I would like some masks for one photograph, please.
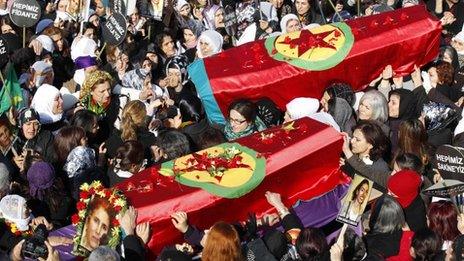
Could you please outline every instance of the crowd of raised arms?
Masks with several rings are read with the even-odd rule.
[[[20,86],[20,105],[0,104],[0,260],[22,260],[25,239],[11,229],[12,224],[18,229],[43,225],[50,231],[69,226],[76,209],[81,184],[98,180],[108,189],[149,167],[275,126],[305,117],[324,122],[342,133],[344,138],[339,166],[349,175],[359,174],[374,182],[374,187],[385,193],[365,212],[357,229],[349,227],[337,242],[327,240],[324,228],[307,227],[292,210],[292,206],[285,206],[279,193],[268,191],[263,197],[277,212],[259,219],[253,216],[237,225],[219,221],[205,231],[203,224],[190,224],[186,212],[171,213],[172,224],[185,238],[185,244],[167,245],[156,258],[160,260],[307,260],[462,260],[464,253],[464,216],[450,200],[431,198],[422,194],[422,190],[440,181],[443,177],[433,167],[436,148],[445,144],[464,148],[464,120],[462,116],[464,101],[464,0],[320,0],[271,0],[266,1],[214,0],[140,0],[127,14],[127,34],[120,45],[107,44],[102,32],[102,25],[112,12],[105,0],[91,0],[88,18],[82,22],[70,13],[75,0],[38,1],[42,9],[40,21],[24,31],[10,20],[9,8],[14,1],[0,0],[0,21],[3,44],[0,60],[2,86],[14,73]],[[264,103],[245,99],[233,101],[229,106],[225,125],[211,124],[186,68],[195,60],[206,58],[242,44],[264,38],[408,7],[421,4],[442,23],[439,56],[407,76],[398,77],[390,64],[384,64],[382,73],[365,88],[337,81],[326,87],[322,98],[296,97],[282,110],[263,94]],[[87,260],[148,260],[146,246],[152,232],[148,223],[136,224],[137,211],[131,206],[119,220],[124,236],[116,250],[97,244]],[[49,261],[61,260],[55,247],[72,243],[71,239],[50,235],[46,242]],[[225,21],[230,6],[237,20],[233,31]],[[109,231],[98,231],[91,235],[96,242]],[[274,112],[261,116],[259,106]]]

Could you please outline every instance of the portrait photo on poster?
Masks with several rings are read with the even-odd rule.
[[[97,195],[93,195],[90,201],[87,208],[85,220],[84,225],[82,231],[82,235],[81,240],[79,245],[83,252],[90,252],[95,249],[101,245],[106,245],[108,241],[108,235],[111,230],[111,220],[115,218],[116,216],[114,209],[111,209],[110,204],[106,198],[103,198]]]
[[[373,182],[368,179],[358,175],[355,175],[352,181],[348,191],[341,203],[341,208],[337,217],[337,221],[348,224],[353,226],[357,226],[369,200],[370,195],[372,190]]]

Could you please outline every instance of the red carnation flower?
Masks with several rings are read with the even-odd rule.
[[[86,191],[81,191],[80,194],[80,198],[83,199],[87,199],[89,197],[89,193]]]
[[[121,211],[122,207],[120,206],[114,206],[114,210],[117,212]]]
[[[90,188],[89,190],[89,194],[94,194],[95,192],[94,188]]]
[[[17,230],[14,234],[17,236],[20,236],[21,235],[21,231]]]
[[[77,214],[73,214],[75,215],[72,215],[71,220],[73,225],[76,225],[79,221],[80,219],[78,215]]]
[[[80,211],[85,209],[86,208],[86,204],[80,201],[76,204],[77,209]]]
[[[109,190],[105,190],[105,195],[108,199],[111,195],[113,193]]]
[[[112,222],[113,227],[115,227],[119,226],[119,221],[117,219],[113,219]]]

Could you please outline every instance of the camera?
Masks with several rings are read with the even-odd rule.
[[[37,259],[40,257],[46,259],[49,253],[46,244],[45,246],[45,242],[48,236],[48,232],[44,224],[40,224],[34,231],[33,235],[25,241],[21,249],[21,253],[24,258]]]

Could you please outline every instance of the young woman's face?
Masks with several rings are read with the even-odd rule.
[[[8,147],[10,145],[11,141],[11,133],[10,129],[6,126],[0,126],[0,146],[4,148]]]
[[[359,190],[358,191],[356,196],[356,200],[358,204],[363,204],[368,194],[369,188],[368,184],[363,184]]]
[[[271,4],[277,9],[282,7],[283,4],[283,0],[270,0]]]
[[[399,115],[400,97],[397,95],[391,95],[388,104],[389,113],[389,117],[394,118],[398,118],[399,116]]]
[[[234,133],[238,133],[246,129],[249,125],[249,124],[243,115],[242,115],[237,111],[232,109],[229,114],[229,121],[232,128],[232,130]]]
[[[359,105],[358,110],[358,118],[361,120],[367,120],[371,119],[373,113],[372,108],[370,104],[367,100],[368,99],[364,99]]]
[[[308,0],[295,0],[295,4],[298,15],[304,15],[309,11],[310,7]]]
[[[200,50],[203,55],[203,57],[207,57],[212,55],[213,53],[213,49],[210,43],[207,41],[203,39],[200,39]]]
[[[179,9],[179,13],[181,16],[188,17],[190,14],[191,9],[189,4],[185,4],[187,5],[182,6],[180,10]]]
[[[91,93],[92,97],[93,100],[99,104],[106,104],[110,102],[111,94],[111,87],[108,81],[100,84],[97,84]]]
[[[110,227],[110,218],[106,210],[101,207],[96,209],[88,219],[86,233],[87,231],[86,238],[87,244],[92,250],[100,246],[102,239],[108,234]]]
[[[428,71],[428,72],[430,79],[431,83],[439,83],[439,80],[437,71],[435,67],[431,67]]]
[[[287,33],[295,32],[296,31],[300,31],[301,29],[301,25],[299,21],[295,19],[292,19],[287,22],[286,29]]]
[[[196,37],[193,32],[189,29],[184,29],[183,32],[184,39],[186,44],[191,44],[196,42]]]
[[[352,136],[351,142],[352,152],[355,154],[363,156],[368,155],[371,149],[372,149],[372,144],[368,143],[364,135],[361,130],[357,129],[353,132],[353,138]]]
[[[23,124],[22,126],[22,130],[24,137],[28,140],[33,139],[38,133],[40,126],[40,124],[38,120],[32,120],[34,121],[29,121]]]
[[[4,24],[2,25],[1,26],[1,33],[4,34],[11,33],[16,34],[16,33],[10,25]]]
[[[56,35],[52,35],[51,38],[53,41],[58,51],[63,51],[64,44],[63,40],[63,36],[62,38],[61,34],[54,34]]]
[[[171,37],[172,36],[165,36],[163,39],[161,48],[164,53],[167,57],[171,57],[175,55],[174,41],[173,40]]]
[[[92,129],[91,127],[90,133],[94,134],[98,134],[97,133],[99,129],[99,127],[97,119],[94,119],[92,125]]]
[[[63,100],[61,96],[62,95],[57,95],[54,99],[52,109],[52,113],[56,115],[56,114],[60,114],[63,113]]]
[[[57,10],[60,11],[65,12],[68,4],[69,3],[68,0],[60,0],[58,4]]]
[[[94,39],[95,35],[95,32],[93,28],[87,28],[84,33],[84,37],[85,36],[90,39]]]

